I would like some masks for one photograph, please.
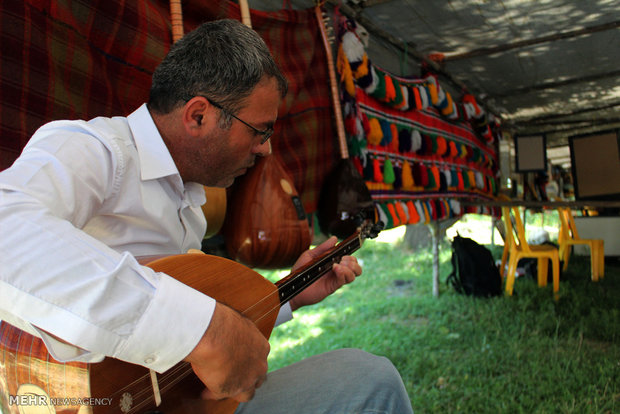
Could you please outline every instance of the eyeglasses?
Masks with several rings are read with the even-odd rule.
[[[223,112],[229,115],[248,127],[252,129],[257,135],[263,135],[260,144],[262,145],[266,143],[270,138],[273,135],[274,131],[273,127],[270,127],[264,130],[261,130],[257,128],[236,116],[231,111],[226,109],[216,102],[205,96],[199,95],[206,99],[210,104],[219,109]]]

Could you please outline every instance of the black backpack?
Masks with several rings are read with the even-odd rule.
[[[464,294],[484,297],[499,296],[502,292],[502,281],[498,268],[496,267],[490,250],[471,239],[462,237],[457,235],[452,242],[452,262],[453,270],[445,282],[451,284],[457,292]]]

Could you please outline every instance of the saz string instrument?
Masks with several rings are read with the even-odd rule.
[[[325,179],[319,195],[317,216],[322,233],[330,235],[335,235],[341,238],[345,238],[354,232],[357,226],[355,218],[359,213],[366,214],[375,211],[373,200],[364,180],[359,173],[349,157],[348,148],[342,113],[333,55],[325,21],[321,7],[316,5],[315,12],[327,58],[328,73],[330,82],[331,94],[341,159],[336,164]]]
[[[199,397],[204,385],[194,374],[189,363],[182,361],[161,375],[143,367],[107,357],[102,362],[90,364],[77,362],[61,363],[51,358],[42,340],[2,321],[0,325],[0,411],[6,414],[49,413],[70,414],[144,414],[148,413],[181,414],[191,413],[206,414],[232,414],[239,403],[233,400],[204,400]],[[383,225],[366,220],[354,235],[342,241],[323,255],[273,284],[254,271],[236,262],[221,257],[202,254],[186,254],[140,260],[144,264],[159,272],[163,272],[235,309],[254,322],[265,337],[269,338],[281,306],[330,270],[343,256],[348,255],[360,248],[364,239],[376,237]]]

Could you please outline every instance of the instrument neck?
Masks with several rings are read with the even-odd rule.
[[[279,281],[275,283],[278,289],[281,306],[286,303],[326,273],[331,270],[334,264],[339,263],[341,258],[346,255],[349,255],[360,248],[362,244],[362,238],[359,231],[341,242],[321,257],[308,265],[298,269]]]

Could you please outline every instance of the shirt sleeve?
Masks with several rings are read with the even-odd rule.
[[[189,355],[209,325],[215,306],[214,300],[166,275],[140,265],[129,252],[117,252],[79,229],[79,225],[85,222],[104,202],[106,195],[113,190],[120,161],[114,157],[113,149],[90,136],[74,132],[57,139],[47,140],[44,145],[32,144],[11,168],[0,173],[0,318],[9,320],[20,328],[42,337],[52,355],[60,360],[99,361],[106,355],[162,372]],[[80,145],[67,145],[68,140],[81,140]]]
[[[276,320],[275,325],[276,326],[278,326],[287,322],[293,319],[293,316],[291,307],[289,302],[287,302],[281,307]]]

